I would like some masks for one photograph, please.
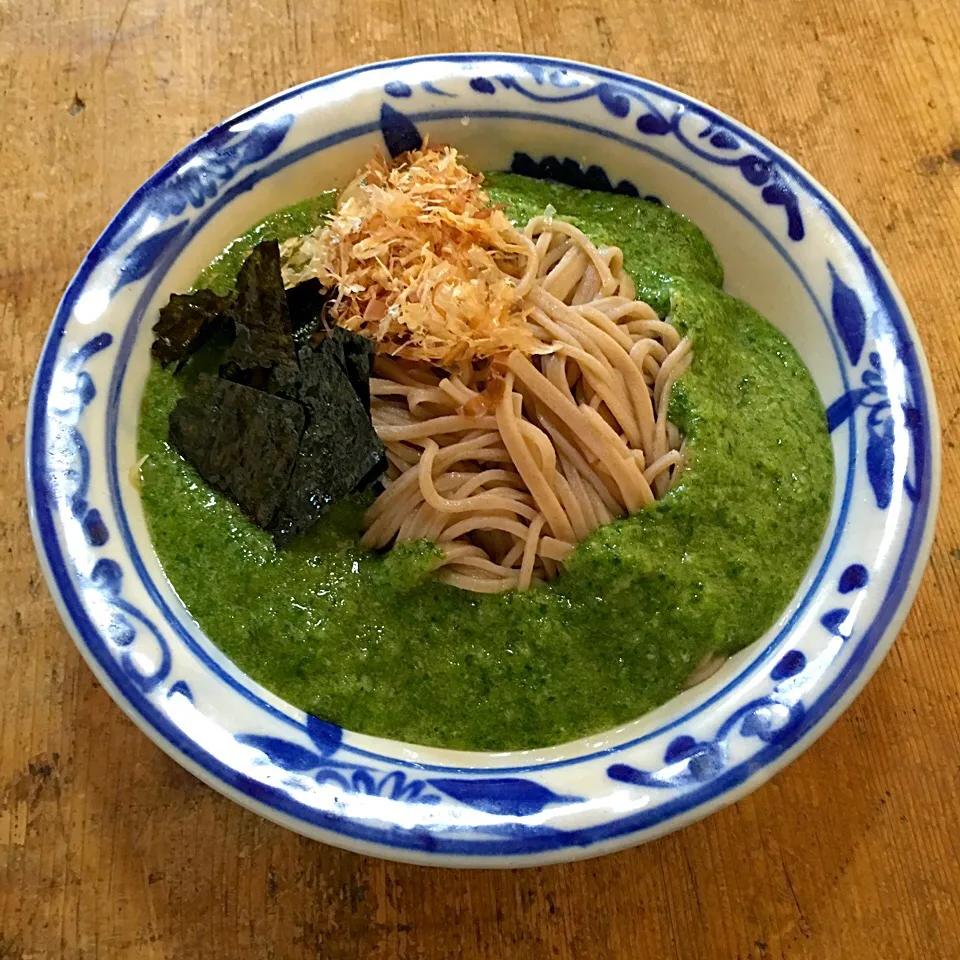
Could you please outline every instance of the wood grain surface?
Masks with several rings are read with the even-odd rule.
[[[613,0],[366,0],[55,0],[0,0],[0,812],[0,958],[330,958],[758,958],[960,958],[960,450],[960,3],[956,0]],[[796,156],[856,216],[890,267],[917,319],[936,382],[945,443],[942,510],[932,561],[905,629],[875,679],[836,725],[796,763],[744,801],[659,842],[594,861],[529,871],[448,872],[371,860],[301,839],[232,804],[179,768],[144,737],[100,689],[66,635],[41,576],[28,531],[22,466],[25,409],[33,372],[56,302],[87,248],[134,188],[190,138],[224,116],[287,86],[359,62],[426,51],[516,50],[578,58],[638,73],[700,97],[744,121]]]

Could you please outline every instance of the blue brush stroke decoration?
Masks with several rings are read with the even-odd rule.
[[[443,778],[431,778],[427,782],[434,788],[463,804],[490,814],[501,816],[524,817],[539,814],[547,805],[581,802],[582,798],[561,795],[534,781],[518,778],[461,779]]]
[[[167,699],[171,699],[176,697],[180,697],[184,698],[192,704],[194,700],[192,692],[188,684],[182,680],[178,680],[169,689],[167,693]]]
[[[71,373],[76,373],[95,355],[110,346],[113,341],[112,334],[105,332],[96,335],[80,347],[64,362],[64,370]],[[94,397],[93,384],[88,375],[84,375],[87,379],[88,385],[91,392],[83,397],[83,405],[88,404]]]
[[[187,221],[183,220],[170,227],[151,235],[136,246],[127,254],[118,269],[118,278],[110,296],[123,287],[144,277],[152,270],[167,247],[187,226]]]
[[[496,92],[496,88],[493,82],[489,79],[485,77],[474,77],[469,82],[470,88],[476,92],[487,95],[491,95]]]
[[[314,752],[289,741],[277,737],[246,734],[239,734],[234,738],[239,742],[260,751],[270,763],[292,772],[302,772],[314,770],[321,764],[321,758]]]
[[[878,507],[884,511],[891,505],[896,481],[896,462],[894,444],[895,428],[885,372],[880,355],[872,351],[868,356],[869,367],[861,373],[861,385],[850,389],[831,404],[827,410],[827,424],[831,432],[848,420],[852,420],[860,408],[866,409],[867,442],[864,460],[868,479]],[[902,482],[905,492],[915,503],[919,495],[923,457],[923,452],[914,442],[914,473],[904,472]],[[908,401],[900,404],[905,422],[915,439],[922,434],[919,411]]]
[[[407,117],[386,103],[381,106],[380,119],[380,128],[389,155],[394,158],[404,153],[422,148],[423,139],[414,123]]]
[[[749,154],[740,158],[737,162],[741,174],[747,182],[754,186],[761,186],[768,182],[773,172],[773,163],[757,155]]]
[[[721,129],[711,135],[709,142],[716,148],[724,150],[732,150],[741,148],[739,140],[727,131]]]
[[[302,744],[277,737],[254,734],[239,734],[234,737],[239,743],[253,748],[261,754],[260,764],[269,764],[294,775],[309,775],[311,780],[318,785],[332,785],[342,794],[358,794],[382,797],[403,802],[436,803],[441,799],[440,794],[429,792],[425,780],[409,779],[403,770],[378,770],[350,760],[339,759],[334,756],[340,743],[339,728],[309,716],[307,726],[311,729],[316,750]]]
[[[781,658],[774,667],[770,674],[771,678],[778,682],[795,676],[804,670],[807,662],[806,657],[800,650],[788,650]]]
[[[329,756],[335,753],[341,746],[343,733],[342,729],[334,724],[322,720],[312,715],[308,715],[306,723],[306,730],[314,745],[322,756]]]
[[[424,780],[408,779],[404,771],[396,770],[386,773],[369,771],[361,768],[354,770],[352,773],[328,766],[318,771],[313,778],[318,785],[333,785],[343,794],[354,794],[381,797],[400,802],[426,804],[436,804],[442,799],[439,794],[425,792]]]
[[[853,415],[856,410],[871,393],[871,388],[857,388],[849,391],[833,402],[827,410],[827,422],[829,431],[832,432],[839,426]]]
[[[869,573],[866,567],[858,563],[847,566],[841,575],[839,582],[838,589],[840,593],[845,594],[865,587],[869,580]]]
[[[548,155],[537,161],[525,152],[514,152],[509,171],[536,179],[550,180],[581,189],[586,189],[620,194],[640,198],[640,192],[632,182],[624,179],[613,184],[604,169],[598,165],[592,165],[584,169],[574,159],[569,157],[561,159]],[[649,202],[662,205],[662,201],[653,194],[642,197]]]
[[[208,145],[160,183],[155,184],[131,217],[111,240],[107,253],[121,249],[150,219],[159,226],[172,217],[181,215],[189,206],[200,209],[243,169],[259,162],[274,153],[282,143],[294,121],[294,114],[285,114],[259,122],[249,130],[226,128],[207,135]]]
[[[498,816],[521,818],[540,813],[547,805],[578,802],[580,798],[558,794],[537,782],[521,778],[440,778],[410,779],[403,770],[375,768],[337,755],[342,743],[342,730],[337,726],[308,715],[304,730],[309,735],[310,745],[277,737],[257,734],[239,734],[234,737],[239,743],[257,750],[262,756],[259,762],[277,767],[292,774],[307,775],[317,784],[335,786],[342,794],[361,794],[417,803],[436,803],[445,795],[468,807]]]
[[[555,87],[563,89],[576,89],[582,86],[581,81],[573,74],[565,68],[556,68],[551,70],[547,73],[545,82]]]
[[[594,89],[596,95],[602,105],[612,116],[622,119],[629,115],[631,107],[630,99],[611,84],[605,83],[600,83]]]
[[[796,195],[774,162],[770,160],[754,154],[748,154],[741,157],[735,162],[745,180],[753,186],[762,187],[761,197],[767,204],[783,206],[787,215],[789,237],[798,243],[805,237],[805,230]]]
[[[850,610],[845,608],[837,608],[829,611],[820,618],[820,622],[831,634],[846,639],[850,637],[851,629],[849,622]]]
[[[121,668],[143,693],[149,693],[168,677],[172,664],[171,654],[168,643],[149,619],[137,608],[122,597],[122,571],[118,563],[112,559],[102,558],[95,565],[87,583],[88,589],[96,589],[113,610],[113,615],[106,628],[107,639],[117,647],[130,648],[141,635],[141,631],[154,642],[160,654],[159,663],[152,672],[144,672],[130,649],[125,649],[120,658]]]
[[[895,462],[894,447],[895,433],[893,421],[890,417],[886,417],[869,432],[866,453],[866,466],[869,480],[875,496],[878,507],[884,511],[891,504],[894,484]]]
[[[636,121],[636,128],[641,133],[650,136],[665,136],[673,131],[673,126],[669,120],[658,112],[651,112],[638,117]]]
[[[865,344],[867,323],[865,313],[856,292],[842,281],[832,263],[828,262],[828,266],[832,283],[831,304],[834,321],[850,362],[854,367],[858,364]]]
[[[385,92],[389,95],[396,98],[409,98],[412,94],[412,89],[406,82],[394,80],[386,83],[384,87]]]
[[[64,373],[74,377],[72,382],[67,380],[62,389],[65,403],[56,409],[55,413],[62,426],[61,443],[63,455],[70,464],[64,472],[68,492],[66,498],[72,515],[80,524],[87,542],[90,546],[101,547],[109,541],[109,532],[99,511],[89,505],[87,498],[90,480],[90,458],[86,443],[78,426],[83,413],[96,396],[97,391],[92,376],[82,368],[94,356],[113,344],[112,334],[104,332],[93,337],[74,351],[64,362]]]
[[[81,519],[81,523],[87,543],[91,546],[98,547],[105,545],[109,539],[109,532],[99,510],[95,508],[89,508]]]
[[[724,722],[711,740],[699,741],[688,735],[677,736],[670,742],[664,754],[664,768],[655,772],[646,771],[627,764],[617,763],[607,768],[607,775],[613,780],[635,786],[662,789],[671,789],[701,784],[713,779],[721,773],[727,764],[730,738],[735,734],[745,737],[755,737],[768,744],[789,743],[807,714],[801,702],[786,704],[768,696],[748,702],[736,711]]]
[[[761,197],[767,204],[782,206],[787,216],[788,234],[791,240],[798,242],[804,239],[805,231],[796,195],[783,178],[779,171],[774,171],[773,181],[762,190]]]
[[[457,95],[443,90],[430,81],[423,81],[420,85],[423,90],[428,93],[437,96],[451,98],[455,98]]]

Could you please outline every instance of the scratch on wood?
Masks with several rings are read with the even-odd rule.
[[[788,870],[785,862],[781,861],[783,872],[797,913],[798,921],[798,928],[805,939],[811,938],[811,929],[793,885],[792,879]]]
[[[110,62],[117,39],[130,4],[130,0],[126,0],[117,21],[113,33],[111,37],[106,56],[103,69],[107,68]]]
[[[608,20],[601,14],[597,14],[594,18],[599,37],[606,53],[609,54],[613,48],[613,34]]]

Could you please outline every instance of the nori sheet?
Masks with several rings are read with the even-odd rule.
[[[224,359],[221,376],[268,392],[289,395],[295,392],[298,370],[289,309],[281,275],[279,245],[275,239],[259,243],[244,262],[237,276],[235,296],[227,313],[234,325],[235,338]]]
[[[384,449],[373,427],[369,415],[333,351],[303,346],[298,355],[301,371],[300,401],[304,404],[307,420],[290,483],[273,530],[276,542],[281,546],[312,525],[330,505],[358,488],[383,461]]]
[[[232,298],[219,296],[209,290],[200,290],[190,294],[173,294],[165,306],[161,308],[158,322],[152,327],[155,338],[151,348],[153,356],[165,367],[176,361],[179,370],[188,357],[211,339],[215,333],[222,329]]]
[[[298,403],[222,378],[200,373],[192,390],[178,401],[169,418],[171,443],[196,469],[206,482],[231,496],[251,519],[261,527],[269,528],[286,493],[300,446],[306,420],[304,408]]]
[[[286,290],[286,297],[294,339],[297,344],[307,343],[320,325],[329,295],[323,288],[318,278],[310,278]]]
[[[322,354],[327,353],[335,358],[349,379],[368,416],[370,411],[370,395],[369,378],[372,376],[375,352],[374,343],[367,338],[338,326],[334,326],[324,334],[324,338],[317,346],[317,351]],[[387,460],[385,450],[381,450],[381,456],[364,477],[358,482],[357,489],[366,489],[376,482],[387,469]]]
[[[331,355],[344,371],[365,409],[369,412],[370,406],[369,380],[372,374],[375,349],[374,343],[367,338],[338,326],[333,326],[323,337],[317,346],[318,353]]]
[[[314,279],[284,291],[277,241],[259,243],[240,268],[235,293],[222,298],[207,290],[172,297],[156,326],[153,353],[163,365],[175,361],[187,390],[170,415],[170,440],[208,483],[230,495],[256,524],[272,532],[279,547],[312,525],[332,503],[375,482],[386,468],[385,451],[371,423],[369,379],[373,369],[374,343],[338,326],[326,327],[323,315],[330,294]]]

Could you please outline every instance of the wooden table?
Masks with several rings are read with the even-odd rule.
[[[393,0],[243,3],[238,0],[0,0],[0,443],[0,959],[40,958],[455,958],[868,958],[960,958],[960,477],[960,33],[959,0],[677,0],[649,5],[641,0]],[[659,842],[594,861],[531,871],[447,872],[375,861],[307,841],[260,819],[205,787],[158,750],[112,704],[69,641],[43,583],[28,533],[22,463],[25,407],[35,364],[58,298],[87,248],[130,192],[171,154],[214,121],[277,90],[360,61],[455,49],[522,50],[602,63],[663,81],[726,110],[784,147],[835,193],[864,227],[899,282],[922,333],[936,382],[945,441],[943,505],[931,565],[902,636],[869,688],[814,747],[771,783],[735,806]]]

